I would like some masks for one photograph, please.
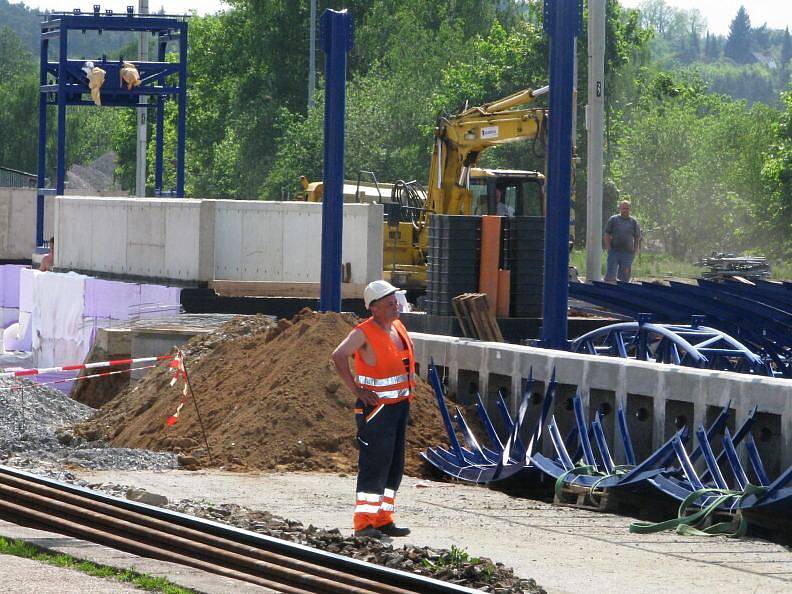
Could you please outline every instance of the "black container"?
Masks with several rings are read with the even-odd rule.
[[[510,281],[510,316],[515,317],[541,317],[542,311],[544,267],[544,217],[513,217],[507,219],[504,234],[504,252],[503,263],[511,270]]]
[[[427,313],[438,315],[453,315],[452,299],[460,294],[478,291],[479,269],[480,217],[447,215],[431,215],[429,226],[429,237],[427,259]]]

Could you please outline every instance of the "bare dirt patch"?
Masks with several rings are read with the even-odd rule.
[[[291,320],[280,320],[275,327],[259,319],[236,318],[213,333],[190,341],[184,349],[192,388],[205,426],[214,464],[244,470],[308,470],[330,472],[355,472],[357,461],[353,397],[340,382],[330,361],[330,353],[359,320],[350,314],[318,313],[305,309]],[[166,419],[174,412],[181,397],[180,389],[169,386],[171,375],[164,364],[104,406],[92,420],[77,427],[77,435],[107,438],[113,445],[178,452],[187,467],[211,465],[203,440],[200,421],[192,400],[187,401],[175,426],[166,426]],[[412,423],[408,432],[406,472],[416,477],[425,474],[419,452],[445,440],[432,389],[421,379],[411,407]]]

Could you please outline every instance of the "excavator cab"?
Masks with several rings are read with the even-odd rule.
[[[524,216],[544,216],[546,211],[544,188],[545,177],[540,172],[513,170],[472,169],[469,188],[472,202],[472,214],[477,215]]]

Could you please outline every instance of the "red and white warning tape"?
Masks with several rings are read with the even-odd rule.
[[[23,377],[49,373],[72,371],[76,371],[88,369],[96,369],[135,364],[156,362],[174,359],[174,355],[164,355],[164,356],[116,360],[65,366],[35,369],[27,369],[0,373],[0,378]]]
[[[143,366],[126,369],[76,377],[71,379],[64,379],[48,382],[44,382],[38,385],[53,385],[57,384],[82,381],[86,380],[115,375],[135,372],[136,371],[147,369],[151,369],[157,367],[156,365],[150,365],[146,366]]]
[[[172,378],[170,384],[172,388],[179,380],[183,380],[182,397],[174,413],[166,420],[166,424],[170,426],[174,425],[178,420],[182,409],[186,403],[189,385],[183,359],[183,354],[180,349],[170,365],[170,369],[172,374]]]

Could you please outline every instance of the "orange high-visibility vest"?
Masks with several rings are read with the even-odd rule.
[[[415,367],[413,346],[406,329],[399,320],[395,320],[392,325],[407,348],[399,350],[386,331],[374,322],[372,317],[356,326],[365,334],[368,343],[375,355],[375,366],[370,366],[364,361],[358,350],[355,354],[355,379],[361,387],[376,393],[382,404],[393,404],[412,397],[415,386]]]

